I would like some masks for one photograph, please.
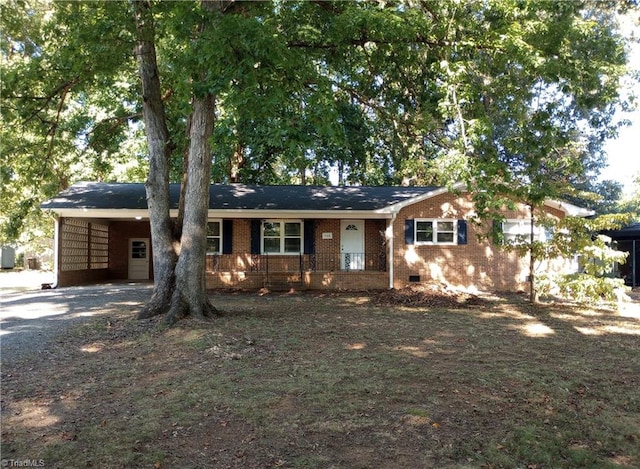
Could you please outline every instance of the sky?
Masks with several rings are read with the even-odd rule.
[[[608,157],[609,167],[603,170],[600,177],[601,180],[608,179],[615,180],[624,184],[624,196],[640,189],[634,182],[635,178],[640,176],[640,106],[634,112],[620,113],[616,116],[620,119],[627,119],[631,121],[631,125],[620,129],[618,137],[607,142],[605,148]],[[630,68],[640,72],[640,45],[637,34],[634,34],[634,25],[637,19],[629,16],[621,20],[623,33],[636,39],[632,44],[629,51],[629,60]],[[629,79],[624,81],[628,90],[640,98],[640,83]]]
[[[635,177],[640,177],[640,110],[636,110],[635,112],[622,114],[633,122],[631,126],[621,128],[617,139],[608,141],[605,145],[609,166],[602,171],[600,177],[601,180],[608,179],[615,180],[624,184],[625,195],[634,190],[634,181]]]

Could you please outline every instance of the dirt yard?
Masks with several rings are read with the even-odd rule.
[[[620,310],[551,304],[531,306],[518,296],[428,298],[428,304],[377,294],[281,294],[229,293],[211,295],[223,315],[210,324],[186,320],[169,329],[158,320],[137,321],[133,318],[142,301],[124,302],[59,334],[47,350],[2,363],[2,460],[38,460],[48,467],[331,468],[499,468],[640,467],[640,312],[634,303]]]
[[[54,283],[54,273],[50,271],[30,270],[0,270],[0,294],[5,294],[23,291],[36,290],[40,289],[43,283]]]

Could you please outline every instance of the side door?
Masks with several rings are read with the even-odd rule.
[[[129,238],[129,245],[128,274],[128,279],[135,280],[149,280],[150,248],[149,238]]]

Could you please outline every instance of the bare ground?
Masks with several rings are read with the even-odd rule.
[[[32,270],[12,269],[10,270],[0,270],[0,294],[5,294],[37,290],[41,289],[43,283],[54,283],[55,277],[54,273],[50,271],[38,270]]]
[[[135,321],[133,317],[143,300],[121,302],[63,332],[41,353],[31,353],[2,364],[2,459],[43,460],[47,467],[119,467],[308,468],[523,467],[534,468],[581,467],[640,467],[640,312],[635,302],[620,310],[555,304],[531,306],[517,296],[464,297],[453,295],[424,297],[425,302],[382,294],[282,294],[228,293],[211,295],[224,316],[209,324],[186,320],[167,330],[159,320]]]

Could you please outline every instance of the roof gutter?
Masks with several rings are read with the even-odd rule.
[[[261,219],[304,218],[343,219],[347,218],[356,219],[389,219],[393,217],[393,212],[358,210],[290,210],[258,209],[208,209],[208,218],[228,218]],[[107,219],[149,219],[149,213],[147,209],[104,209],[82,208],[59,208],[57,209],[49,209],[60,217]],[[178,211],[174,209],[170,211],[170,217],[176,217]]]

